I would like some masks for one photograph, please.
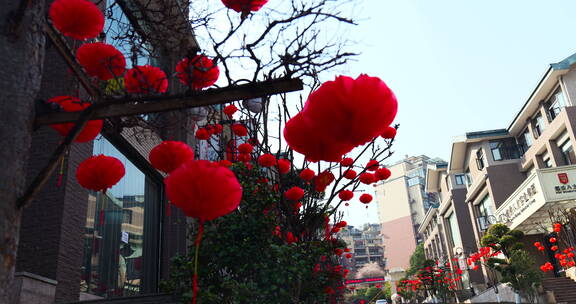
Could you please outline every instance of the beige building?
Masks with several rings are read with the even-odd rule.
[[[384,250],[383,241],[381,233],[381,224],[365,224],[362,229],[355,228],[354,226],[348,226],[342,230],[339,234],[346,243],[352,257],[351,259],[346,259],[344,255],[342,262],[350,270],[353,275],[363,266],[369,263],[376,263],[383,268],[385,267],[385,261],[383,255]]]
[[[392,173],[391,178],[375,186],[375,196],[378,207],[378,213],[384,239],[386,267],[390,270],[408,269],[410,257],[420,240],[417,232],[426,215],[426,211],[431,207],[437,205],[438,201],[434,194],[428,194],[425,190],[425,183],[427,168],[438,163],[444,163],[439,159],[432,159],[424,155],[412,157],[408,157],[389,167]]]

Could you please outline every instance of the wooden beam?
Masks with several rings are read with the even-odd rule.
[[[169,96],[135,97],[116,99],[105,99],[101,102],[93,105],[95,109],[91,119],[101,119],[113,117],[137,115],[152,113],[172,111],[211,105],[223,104],[235,101],[266,96],[276,94],[302,90],[304,85],[300,79],[277,79],[267,81],[207,90]],[[56,112],[38,116],[35,121],[36,125],[43,125],[77,121],[80,117],[82,112]]]

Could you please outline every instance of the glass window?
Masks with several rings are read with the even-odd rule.
[[[569,139],[561,145],[560,146],[563,156],[565,165],[569,165],[576,164],[576,155]]]
[[[464,174],[456,174],[455,176],[455,180],[457,185],[464,185],[465,181],[465,177]]]
[[[462,242],[459,231],[459,227],[458,225],[456,216],[454,212],[452,212],[452,214],[448,217],[448,221],[450,228],[451,236],[454,247],[462,247]]]
[[[480,147],[476,152],[476,161],[478,169],[478,170],[482,170],[484,167],[484,163],[482,150]]]
[[[561,111],[566,105],[563,93],[560,87],[558,87],[551,96],[545,103],[550,120],[552,120],[556,118]]]
[[[493,205],[489,195],[487,194],[482,200],[476,207],[477,211],[479,228],[481,231],[485,231],[488,228],[490,219],[494,216]]]
[[[552,162],[550,157],[548,157],[543,159],[543,163],[545,168],[551,168],[552,166]]]
[[[469,169],[467,169],[465,174],[466,180],[466,182],[468,186],[472,184],[472,179],[471,174]]]
[[[541,114],[538,114],[532,121],[535,138],[539,137],[545,129],[544,120]]]
[[[532,144],[532,137],[528,128],[526,128],[522,134],[517,140],[522,154],[524,154],[529,148]]]
[[[516,144],[513,138],[507,138],[500,140],[496,141],[492,141],[489,143],[493,159],[496,161],[511,159],[516,159],[520,157]]]
[[[126,174],[120,182],[105,192],[89,192],[87,217],[85,231],[84,259],[82,268],[81,285],[81,291],[104,297],[110,297],[134,295],[144,292],[156,292],[158,270],[159,222],[161,208],[160,203],[160,184],[148,177],[129,160],[104,137],[94,141],[94,154],[103,154],[115,157],[122,161],[126,170]]]

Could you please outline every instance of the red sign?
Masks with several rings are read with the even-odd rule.
[[[568,184],[569,183],[569,179],[568,178],[567,173],[559,173],[558,176],[560,183],[564,184]]]

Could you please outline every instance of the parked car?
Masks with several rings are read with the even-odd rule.
[[[381,300],[377,300],[375,304],[388,304],[387,300],[385,299],[379,299]]]

